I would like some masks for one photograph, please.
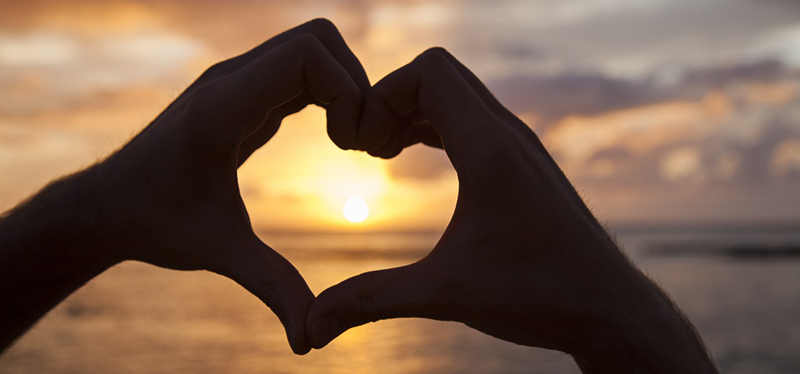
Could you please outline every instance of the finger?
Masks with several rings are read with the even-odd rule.
[[[357,127],[357,139],[358,149],[371,153],[385,146],[387,142],[396,140],[391,136],[399,124],[400,120],[397,116],[393,115],[391,110],[388,105],[377,96],[374,91],[369,90],[362,99],[362,118],[368,118],[368,121],[360,121]]]
[[[300,274],[287,260],[259,240],[254,237],[245,243],[234,248],[229,253],[218,272],[234,280],[266,304],[280,320],[284,327],[288,341],[293,352],[301,355],[306,353],[311,349],[306,337],[305,322],[307,313],[314,298],[313,294]]]
[[[460,74],[468,83],[484,102],[497,116],[510,125],[527,139],[541,152],[548,155],[549,159],[549,154],[540,140],[530,127],[504,106],[491,92],[475,74],[458,60],[456,57],[443,48],[433,48],[439,53],[446,57]]]
[[[539,164],[549,169],[556,177],[557,181],[561,184],[564,191],[574,191],[571,183],[561,171],[558,165],[546,149],[541,141],[531,128],[504,106],[499,101],[481,81],[479,78],[449,52],[442,48],[433,48],[436,51],[447,59],[490,109],[500,118],[519,134],[526,139],[528,144],[538,151],[536,159],[540,160]],[[576,202],[581,210],[593,217],[590,211],[585,206],[581,197],[576,193],[569,193],[569,198]]]
[[[368,152],[371,156],[387,159],[397,156],[405,147],[411,135],[411,132],[414,126],[409,117],[402,117],[395,125],[387,140],[382,146],[374,150]]]
[[[410,129],[404,139],[401,139],[398,143],[404,148],[420,143],[424,144],[428,146],[443,149],[441,137],[431,125],[430,122],[421,115],[412,114]],[[401,149],[394,154],[398,154],[403,150]],[[386,143],[391,143],[387,139]],[[393,133],[390,139],[395,135]]]
[[[329,136],[340,148],[350,149],[355,145],[356,127],[359,115],[361,95],[353,80],[316,37],[308,34],[302,34],[261,56],[233,74],[219,80],[214,84],[209,84],[208,90],[210,95],[216,94],[216,101],[224,101],[215,108],[221,107],[229,123],[231,118],[242,119],[248,122],[256,121],[263,123],[270,111],[298,97],[306,90],[327,109],[328,129]],[[241,129],[240,139],[253,130]]]
[[[365,273],[349,279],[322,292],[312,303],[306,320],[308,340],[312,347],[318,349],[323,347],[345,331],[353,327],[383,319],[406,317],[420,317],[435,318],[440,317],[436,309],[431,306],[435,304],[434,296],[430,290],[437,288],[430,284],[431,280],[417,263],[399,268]]]
[[[233,59],[238,61],[232,61],[228,69],[237,69],[242,67],[244,63],[251,61],[256,57],[297,36],[306,33],[316,36],[325,47],[330,51],[332,56],[341,64],[351,77],[361,92],[364,106],[386,110],[385,104],[378,101],[371,91],[371,85],[367,75],[361,63],[346,43],[341,34],[333,23],[326,19],[319,18],[308,22],[273,38],[243,55]],[[390,130],[391,124],[380,123],[358,132],[352,148],[366,151],[373,150],[384,144]],[[282,111],[284,117],[296,112],[312,102],[299,100],[294,100]]]
[[[366,73],[358,59],[346,43],[340,32],[332,22],[323,18],[318,18],[286,31],[268,40],[256,47],[240,55],[216,64],[208,69],[192,86],[234,73],[256,59],[298,36],[304,34],[310,34],[316,37],[347,72],[364,95],[372,89]],[[279,120],[271,127],[272,122],[261,124],[245,139],[239,154],[239,165],[243,164],[252,153],[263,145],[275,134],[282,119],[301,110],[309,104],[321,104],[313,99],[313,95],[301,95],[281,107]]]
[[[409,136],[403,146],[406,147],[420,143],[424,144],[431,147],[439,148],[443,148],[440,136],[430,124],[427,120],[423,123],[413,125]]]
[[[429,52],[439,53],[449,61],[455,69],[490,110],[499,118],[507,123],[512,125],[527,136],[535,139],[537,143],[540,143],[535,135],[530,128],[508,109],[503,106],[475,74],[444,48],[434,47]],[[423,143],[435,147],[442,148],[439,138],[434,129],[429,127],[420,125],[415,127],[412,132],[412,136],[408,140],[404,146],[407,147],[419,143]],[[369,126],[362,126],[367,129],[375,129],[372,131],[379,131],[387,126],[378,126],[372,124]],[[394,142],[391,135],[388,139],[383,141],[390,143]],[[382,130],[388,134],[389,132]]]
[[[360,62],[350,49],[334,24],[329,20],[322,18],[314,19],[280,34],[266,41],[254,48],[240,55],[221,62],[208,69],[204,75],[211,79],[215,79],[234,72],[242,68],[270,51],[302,34],[311,34],[317,38],[348,73],[359,88],[364,92],[368,91],[371,87],[367,76]]]
[[[256,150],[260,148],[276,134],[284,118],[301,110],[311,103],[319,104],[310,92],[306,89],[301,95],[295,98],[288,103],[280,106],[271,111],[267,119],[254,131],[243,140],[239,147],[238,166],[241,166]]]
[[[458,59],[445,49],[440,47],[431,48],[446,58],[461,76],[494,114],[503,120],[509,123],[521,124],[527,132],[532,133],[531,129],[515,115],[503,105],[499,101],[475,74],[458,60]]]
[[[419,111],[441,137],[444,146],[457,169],[463,158],[473,158],[493,149],[492,140],[501,139],[506,125],[485,105],[481,99],[444,56],[434,49],[423,53],[409,64],[390,74],[375,85],[373,89],[376,94],[389,108],[391,112],[363,111],[360,127],[370,126],[376,123],[397,121],[390,116],[401,117],[408,116]]]

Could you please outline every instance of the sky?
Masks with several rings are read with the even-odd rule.
[[[0,172],[0,211],[10,208],[51,180],[92,164],[120,147],[147,124],[210,64],[239,54],[286,29],[318,16],[334,21],[374,82],[431,46],[444,46],[475,72],[507,107],[533,128],[600,220],[612,225],[800,223],[800,3],[793,0],[615,0],[383,1],[379,0],[175,1],[0,1]],[[277,136],[239,170],[240,187],[255,227],[266,230],[320,231],[341,230],[442,230],[450,219],[457,197],[457,178],[443,152],[417,145],[390,161],[374,159],[363,153],[339,150],[326,137],[323,110],[310,107],[285,121]],[[342,214],[343,204],[352,196],[363,198],[371,212],[362,223],[349,223]]]

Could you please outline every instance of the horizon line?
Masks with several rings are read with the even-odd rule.
[[[669,230],[692,231],[700,230],[707,231],[748,230],[785,231],[795,230],[800,231],[800,220],[765,220],[761,221],[707,221],[689,222],[668,221],[638,222],[600,223],[610,232],[658,230],[658,231]],[[442,234],[445,229],[429,228],[380,229],[324,228],[313,229],[291,228],[260,227],[253,230],[258,234],[281,235],[383,235],[399,234],[424,235]]]

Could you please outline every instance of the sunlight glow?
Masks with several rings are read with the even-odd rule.
[[[362,222],[368,217],[369,213],[369,207],[363,199],[359,197],[350,197],[346,202],[343,209],[343,213],[346,219],[351,222],[356,223]]]

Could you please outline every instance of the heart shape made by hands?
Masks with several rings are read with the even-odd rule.
[[[596,320],[606,320],[614,305],[643,300],[647,304],[661,303],[643,276],[633,267],[602,228],[532,130],[498,101],[478,78],[446,50],[433,47],[371,86],[360,64],[332,24],[326,21],[314,21],[275,37],[254,50],[211,69],[206,73],[224,87],[233,88],[259,100],[248,103],[223,101],[242,112],[274,102],[261,121],[241,121],[255,124],[238,133],[237,166],[273,136],[282,119],[312,103],[327,109],[328,135],[342,149],[359,149],[382,158],[392,158],[409,145],[421,143],[444,149],[459,178],[458,201],[451,221],[438,243],[425,258],[403,267],[361,274],[329,288],[314,298],[293,266],[262,243],[249,244],[218,271],[240,282],[267,303],[283,322],[294,352],[303,353],[310,347],[320,348],[351,327],[386,318],[419,317],[462,322],[488,334],[520,344],[579,353],[585,343],[584,332],[593,329]],[[597,289],[616,303],[596,302]],[[628,320],[614,321],[610,326],[628,326]],[[265,279],[263,263],[273,270]],[[271,260],[253,261],[263,256],[274,256]],[[212,101],[219,107],[218,95]]]

